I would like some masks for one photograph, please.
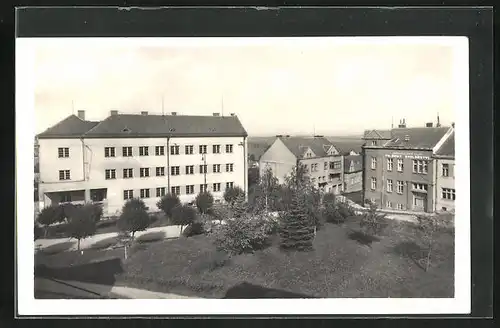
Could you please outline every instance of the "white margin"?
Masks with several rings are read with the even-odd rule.
[[[236,315],[241,314],[282,315],[293,314],[304,315],[349,314],[360,315],[379,314],[383,315],[400,314],[458,314],[470,312],[470,208],[469,121],[468,39],[463,37],[302,37],[298,38],[20,38],[16,39],[16,155],[17,259],[17,298],[19,315],[186,315],[195,314],[202,315],[219,314]],[[128,46],[181,46],[185,47],[263,45],[313,45],[318,46],[318,42],[324,45],[335,43],[340,45],[376,43],[395,44],[436,44],[452,46],[455,51],[454,55],[456,130],[456,187],[458,191],[456,205],[455,232],[455,297],[447,299],[396,299],[392,298],[376,299],[310,299],[304,300],[288,299],[240,300],[206,299],[124,300],[34,300],[33,217],[34,203],[25,200],[33,195],[34,165],[33,146],[35,132],[34,73],[34,62],[37,45],[64,44],[70,46],[101,45],[105,47]]]

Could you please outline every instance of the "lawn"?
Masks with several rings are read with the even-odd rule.
[[[454,240],[453,231],[444,229],[437,234],[429,271],[425,272],[419,260],[423,255],[411,223],[388,220],[388,225],[380,240],[368,245],[363,245],[349,237],[358,226],[355,220],[343,225],[326,224],[316,235],[313,251],[301,253],[293,252],[285,253],[278,248],[277,241],[269,248],[250,254],[242,254],[231,258],[215,250],[210,237],[203,235],[172,240],[153,241],[133,248],[128,259],[122,261],[123,272],[116,274],[116,284],[184,295],[214,298],[222,298],[230,287],[245,282],[265,287],[284,290],[316,297],[454,297]],[[49,256],[41,254],[53,262],[60,264],[66,261],[57,254]],[[109,250],[99,255],[99,251],[93,249],[94,257],[105,258],[111,254]],[[78,256],[72,252],[65,252],[64,257]],[[115,256],[121,257],[122,251]]]

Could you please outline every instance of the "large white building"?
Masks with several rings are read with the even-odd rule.
[[[39,197],[41,207],[66,202],[84,202],[89,201],[102,202],[105,214],[111,215],[119,212],[127,198],[142,198],[151,210],[155,210],[158,199],[169,192],[178,194],[182,202],[192,202],[200,191],[207,190],[211,192],[216,200],[221,200],[226,187],[238,186],[247,191],[247,133],[236,115],[220,116],[215,113],[211,116],[187,116],[174,113],[167,115],[152,115],[142,111],[140,115],[120,114],[116,111],[111,111],[110,116],[99,122],[85,121],[85,111],[79,111],[78,116],[72,115],[38,135],[40,168]]]
[[[309,138],[303,137],[277,136],[276,140],[271,145],[260,158],[260,162],[259,166],[261,177],[267,168],[271,168],[273,174],[278,180],[280,184],[284,182],[286,177],[298,163],[305,166],[313,184],[321,190],[327,192],[333,192],[338,194],[343,191],[344,171],[344,162],[343,157],[334,145],[326,138],[319,136]]]

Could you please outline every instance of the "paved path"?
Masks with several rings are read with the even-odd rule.
[[[157,233],[164,232],[164,238],[175,238],[180,236],[180,226],[165,226],[163,227],[158,227],[150,228],[144,231],[136,232],[135,234],[135,238],[148,234],[153,233]],[[71,242],[73,245],[66,250],[77,250],[77,242],[75,239],[65,238],[59,238],[57,239],[39,239],[35,241],[35,248],[42,249],[46,248],[53,245]],[[118,236],[118,232],[111,233],[97,234],[91,237],[81,240],[80,245],[80,249],[85,249],[89,248],[94,244],[100,241]]]
[[[61,295],[56,298],[93,298],[148,299],[187,299],[194,298],[175,294],[167,293],[154,292],[146,290],[120,286],[111,286],[88,283],[73,281],[67,281],[39,278],[35,278],[35,293],[42,295]]]

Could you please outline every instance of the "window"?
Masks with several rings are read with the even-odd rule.
[[[60,194],[60,203],[71,202],[71,193],[67,192],[65,192]]]
[[[312,164],[311,165],[311,172],[317,172],[318,170],[318,164],[316,163]]]
[[[149,198],[150,196],[150,189],[140,189],[140,198]]]
[[[374,146],[378,145],[377,144],[377,141],[373,140],[372,142],[371,140],[371,145]]]
[[[194,174],[194,165],[189,165],[191,166],[186,166],[185,169],[186,174],[190,175],[193,174]]]
[[[233,145],[231,144],[227,144],[226,147],[226,153],[233,153]]]
[[[178,145],[174,145],[170,147],[170,154],[173,155],[179,155],[179,147]]]
[[[189,194],[194,194],[194,185],[187,185],[186,188],[186,194],[191,195]]]
[[[428,190],[428,186],[427,184],[417,183],[413,183],[413,185],[412,185],[414,190],[421,191],[426,191]]]
[[[427,169],[428,165],[427,161],[421,160],[413,160],[413,173],[416,173],[427,174]]]
[[[150,175],[150,169],[148,168],[140,168],[140,177],[149,177]]]
[[[61,158],[68,158],[69,156],[69,148],[58,148],[58,157]]]
[[[309,169],[307,164],[304,164],[303,166],[305,171],[308,171],[309,173]]]
[[[215,192],[219,192],[221,188],[220,189],[221,185],[220,183],[213,183],[213,191]]]
[[[171,169],[171,175],[174,176],[179,175],[180,173],[180,167],[178,166],[172,166]]]
[[[377,165],[377,158],[373,157],[371,159],[371,169],[376,169]]]
[[[112,179],[116,179],[116,170],[114,169],[106,169],[105,172],[105,179],[107,180]]]
[[[186,145],[185,148],[185,154],[192,155],[194,152],[194,146],[192,145]]]
[[[199,148],[199,153],[202,154],[207,154],[207,145],[200,145]]]
[[[131,168],[125,168],[127,169],[123,169],[123,178],[133,178],[133,169]]]
[[[387,192],[393,192],[393,181],[392,179],[388,179],[387,182]]]
[[[388,171],[392,171],[393,169],[393,158],[388,158],[387,161],[387,169]]]
[[[180,186],[172,186],[171,189],[171,194],[176,195],[180,195]]]
[[[324,170],[327,170],[328,168],[328,162],[324,162]]]
[[[145,146],[140,146],[139,149],[139,156],[149,156],[149,147]]]
[[[133,197],[133,190],[124,190],[124,200],[133,199],[134,195]]]
[[[221,149],[220,145],[213,145],[213,153],[215,154],[219,154]]]
[[[386,203],[386,207],[388,208],[392,208],[392,202],[391,201],[387,201]]]
[[[233,172],[234,170],[234,165],[233,163],[229,163],[227,164],[226,165],[226,172]]]
[[[455,201],[455,189],[443,188],[442,189],[442,198],[447,200],[451,200]]]
[[[206,192],[207,190],[207,184],[200,184],[200,192]]]
[[[165,167],[156,167],[156,176],[165,176]]]
[[[371,180],[371,189],[374,190],[376,189],[377,179],[374,177],[372,177]]]
[[[206,174],[207,172],[207,166],[206,164],[204,165],[200,165],[200,174]]]
[[[404,167],[403,160],[402,158],[398,158],[397,161],[397,168],[398,172],[403,172]]]
[[[131,157],[133,156],[132,147],[128,146],[126,147],[122,147],[122,153],[123,157]]]
[[[234,182],[226,182],[226,189],[228,189],[233,188],[234,184]]]
[[[341,163],[340,161],[336,161],[334,162],[330,162],[330,169],[340,169],[341,167]]]
[[[160,187],[156,188],[156,197],[161,197],[165,196],[166,192],[165,193],[166,189],[165,187]]]
[[[115,157],[115,147],[105,147],[105,149],[104,147],[105,157]]]
[[[442,164],[442,176],[444,177],[448,177],[449,175],[449,164]]]
[[[164,148],[166,147],[162,146],[155,146],[155,155],[158,156],[164,156],[165,152],[164,154]]]
[[[404,185],[403,181],[397,181],[397,193],[399,194],[403,194],[404,189]]]
[[[70,180],[70,170],[59,170],[59,180]]]
[[[404,204],[402,204],[398,203],[397,205],[397,209],[400,210],[405,210]]]
[[[213,164],[213,172],[216,173],[220,173],[221,165],[219,164]]]

